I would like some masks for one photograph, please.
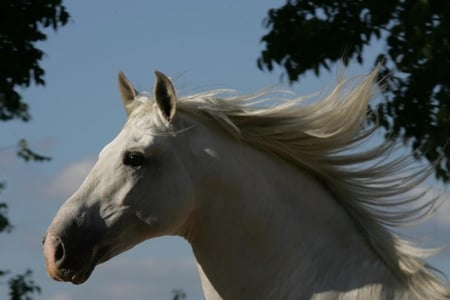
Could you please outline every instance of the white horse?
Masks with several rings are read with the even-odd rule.
[[[263,95],[219,99],[220,90],[177,99],[171,80],[157,71],[153,98],[138,93],[123,74],[119,72],[119,88],[128,119],[118,136],[100,152],[97,162],[79,189],[59,210],[47,232],[43,247],[48,273],[53,279],[80,284],[88,279],[96,265],[103,262],[145,240],[162,235],[180,235],[192,245],[206,299],[446,299],[450,294],[447,284],[422,259],[431,253],[417,247],[393,234],[392,227],[420,221],[435,210],[438,200],[420,200],[425,195],[410,192],[430,174],[430,169],[411,171],[412,158],[388,159],[393,144],[389,142],[367,149],[357,151],[355,147],[364,142],[373,130],[365,127],[369,99],[373,96],[376,72],[372,72],[350,90],[343,81],[322,101],[307,105],[299,99],[275,103]]]

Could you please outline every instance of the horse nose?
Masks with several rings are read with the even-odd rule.
[[[66,255],[65,254],[65,249],[64,244],[61,238],[49,232],[44,238],[43,243],[43,248],[44,256],[46,261],[46,265],[48,273],[53,279],[59,280],[60,278],[61,268],[64,263]]]

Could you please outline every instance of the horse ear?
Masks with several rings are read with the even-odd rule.
[[[128,115],[131,113],[132,109],[132,104],[135,98],[139,93],[133,86],[129,80],[126,77],[122,71],[121,70],[118,74],[118,84],[121,97],[126,111]]]
[[[172,121],[176,111],[176,97],[175,90],[172,83],[168,77],[164,74],[158,71],[155,71],[156,81],[154,87],[154,96],[157,104],[162,114],[168,122]]]

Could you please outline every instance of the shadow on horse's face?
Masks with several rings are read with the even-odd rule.
[[[102,150],[98,160],[79,189],[60,209],[49,228],[43,242],[43,249],[49,275],[56,280],[67,281],[78,284],[87,280],[95,266],[149,238],[169,234],[180,234],[193,208],[191,174],[186,168],[186,161],[190,160],[188,154],[180,150],[187,149],[183,138],[170,133],[174,120],[174,90],[169,80],[162,73],[157,73],[157,81],[155,87],[155,103],[144,103],[123,75],[119,74],[119,83],[125,107],[129,115],[128,121],[118,136]]]

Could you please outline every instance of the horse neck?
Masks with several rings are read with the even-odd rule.
[[[207,299],[265,299],[269,298],[284,299],[319,299],[338,296],[352,298],[358,295],[385,296],[394,295],[400,285],[368,245],[345,212],[337,203],[329,192],[316,180],[283,161],[241,144],[231,151],[230,145],[221,144],[212,149],[217,157],[210,171],[204,175],[198,197],[199,204],[192,217],[187,236],[198,262],[204,288]]]

